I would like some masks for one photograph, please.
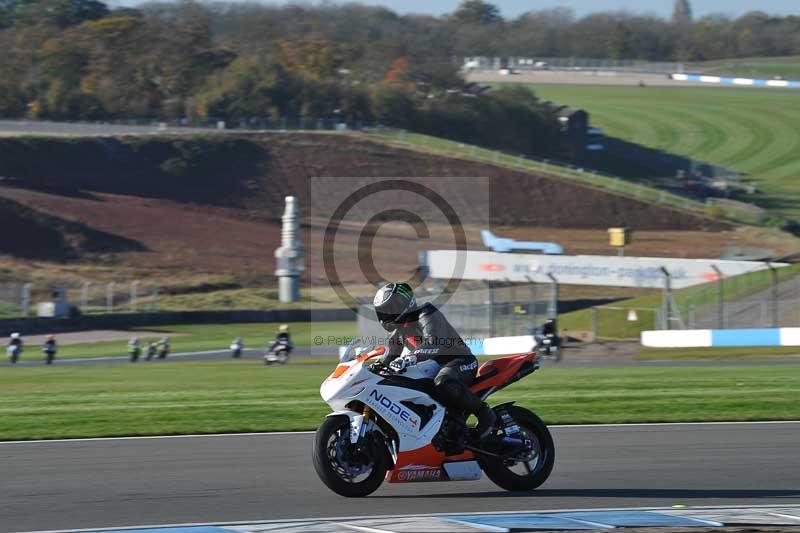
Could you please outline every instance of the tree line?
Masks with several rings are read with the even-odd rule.
[[[58,119],[163,118],[190,117],[228,119],[298,116],[337,119],[346,122],[375,122],[522,153],[550,156],[562,154],[555,112],[524,88],[485,89],[466,82],[460,74],[461,57],[476,55],[563,56],[604,57],[657,60],[704,59],[742,55],[780,55],[800,52],[800,17],[777,18],[754,12],[737,19],[710,17],[694,20],[687,0],[679,0],[672,20],[625,13],[600,13],[581,18],[564,9],[537,11],[506,21],[495,6],[481,0],[466,0],[452,13],[442,16],[400,15],[386,8],[356,4],[266,5],[255,3],[200,3],[190,0],[112,9],[99,0],[0,0],[0,116]]]

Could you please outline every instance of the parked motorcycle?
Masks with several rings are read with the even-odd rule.
[[[240,358],[242,354],[244,347],[243,341],[241,337],[234,339],[230,346],[231,356],[233,358]]]
[[[278,339],[267,352],[264,357],[264,361],[266,365],[270,365],[274,363],[283,364],[287,364],[293,347],[289,341],[284,339]]]
[[[333,372],[323,383],[320,390],[323,399],[333,410],[317,430],[313,446],[313,463],[318,476],[329,489],[343,496],[360,497],[372,493],[385,481],[392,483],[437,481],[478,480],[484,472],[498,486],[511,491],[532,490],[544,483],[552,471],[555,455],[553,440],[546,425],[533,412],[508,402],[494,407],[498,420],[494,433],[481,440],[466,425],[467,414],[446,412],[445,408],[432,398],[433,379],[440,367],[431,359],[398,373],[374,359],[384,354],[385,348],[381,347],[360,355],[345,355]],[[536,352],[498,358],[483,364],[470,390],[483,399],[539,369]]]

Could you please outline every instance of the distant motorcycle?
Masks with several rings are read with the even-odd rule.
[[[137,341],[136,343],[128,343],[128,353],[130,357],[130,361],[133,363],[137,362],[141,354],[141,349],[140,345]]]
[[[169,353],[170,349],[169,340],[161,340],[158,345],[158,359],[166,359]]]
[[[42,347],[42,351],[45,361],[46,365],[51,365],[54,361],[57,350],[55,346],[51,345],[46,345]]]
[[[157,345],[154,341],[148,345],[147,349],[146,360],[148,361],[152,360],[155,355],[156,357],[157,349]]]
[[[287,339],[278,339],[267,352],[264,357],[264,361],[266,365],[270,365],[274,363],[283,364],[287,364],[293,347]]]
[[[237,338],[231,343],[230,348],[232,358],[240,358],[242,354],[244,347],[242,338]]]
[[[7,348],[7,355],[11,364],[15,364],[20,358],[22,352],[22,348],[18,345],[9,345]]]
[[[537,351],[543,359],[550,359],[560,363],[562,357],[561,353],[562,343],[562,339],[558,334],[555,320],[549,318],[544,324],[539,327],[534,329],[533,334],[536,344]]]

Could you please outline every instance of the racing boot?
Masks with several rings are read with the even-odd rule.
[[[473,433],[479,441],[492,433],[496,419],[494,411],[478,397],[461,381],[445,374],[440,373],[434,380],[435,387],[434,396],[448,408],[454,409],[475,415],[478,419],[478,423]]]
[[[497,418],[494,410],[485,403],[481,401],[481,405],[475,415],[478,419],[478,422],[475,428],[475,432],[479,440],[482,440],[492,434],[495,429],[495,425]]]

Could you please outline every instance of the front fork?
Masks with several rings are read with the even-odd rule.
[[[362,441],[367,432],[370,428],[370,421],[371,409],[365,405],[362,413],[351,416],[350,423],[350,440],[351,444],[357,444]]]
[[[353,414],[350,418],[350,430],[349,435],[351,445],[364,446],[365,437],[370,431],[377,430],[382,436],[383,433],[374,421],[370,407],[365,404],[361,414]],[[387,438],[388,447],[394,461],[396,464],[398,453],[395,441]]]

